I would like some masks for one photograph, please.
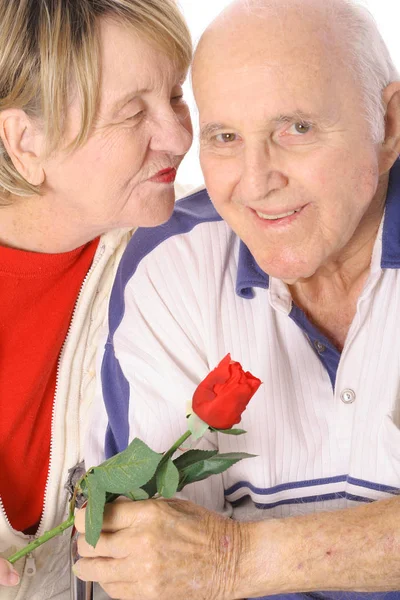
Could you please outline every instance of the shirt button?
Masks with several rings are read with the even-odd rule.
[[[314,345],[318,353],[321,354],[326,350],[326,346],[318,340],[317,339],[314,343]]]
[[[347,404],[351,404],[355,401],[356,397],[356,396],[355,392],[351,389],[345,389],[341,392],[340,397],[343,403]]]

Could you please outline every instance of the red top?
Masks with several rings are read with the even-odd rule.
[[[84,279],[92,262],[98,243],[97,239],[73,251],[59,254],[45,254],[29,252],[0,246],[0,472],[0,495],[9,520],[14,528],[21,531],[37,526],[41,516],[49,464],[52,412],[59,355],[68,330],[75,303]]]

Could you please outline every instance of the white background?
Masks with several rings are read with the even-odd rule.
[[[400,71],[400,0],[362,0],[372,13],[386,42],[395,64]],[[179,4],[189,25],[195,44],[208,24],[229,4],[231,0],[179,0]],[[192,116],[195,134],[193,145],[183,162],[178,172],[177,184],[187,191],[202,184],[203,181],[198,161],[197,124],[198,117],[190,87],[190,82],[185,83],[184,91]]]

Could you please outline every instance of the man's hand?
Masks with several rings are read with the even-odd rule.
[[[106,505],[104,514],[103,531],[95,549],[88,545],[82,535],[79,539],[78,550],[81,558],[74,567],[75,574],[83,580],[97,581],[110,596],[122,600],[204,600],[226,600],[234,597],[235,577],[243,543],[240,523],[222,517],[190,502],[175,500],[149,500],[142,502],[119,501]],[[80,534],[85,532],[85,508],[77,513],[75,525]]]
[[[0,586],[14,586],[18,584],[20,579],[18,574],[13,567],[7,560],[0,558]]]

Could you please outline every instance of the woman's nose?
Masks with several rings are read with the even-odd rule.
[[[190,148],[193,138],[189,110],[186,115],[178,116],[174,111],[160,119],[156,126],[152,136],[151,145],[152,150],[162,151],[177,156],[185,155]]]

